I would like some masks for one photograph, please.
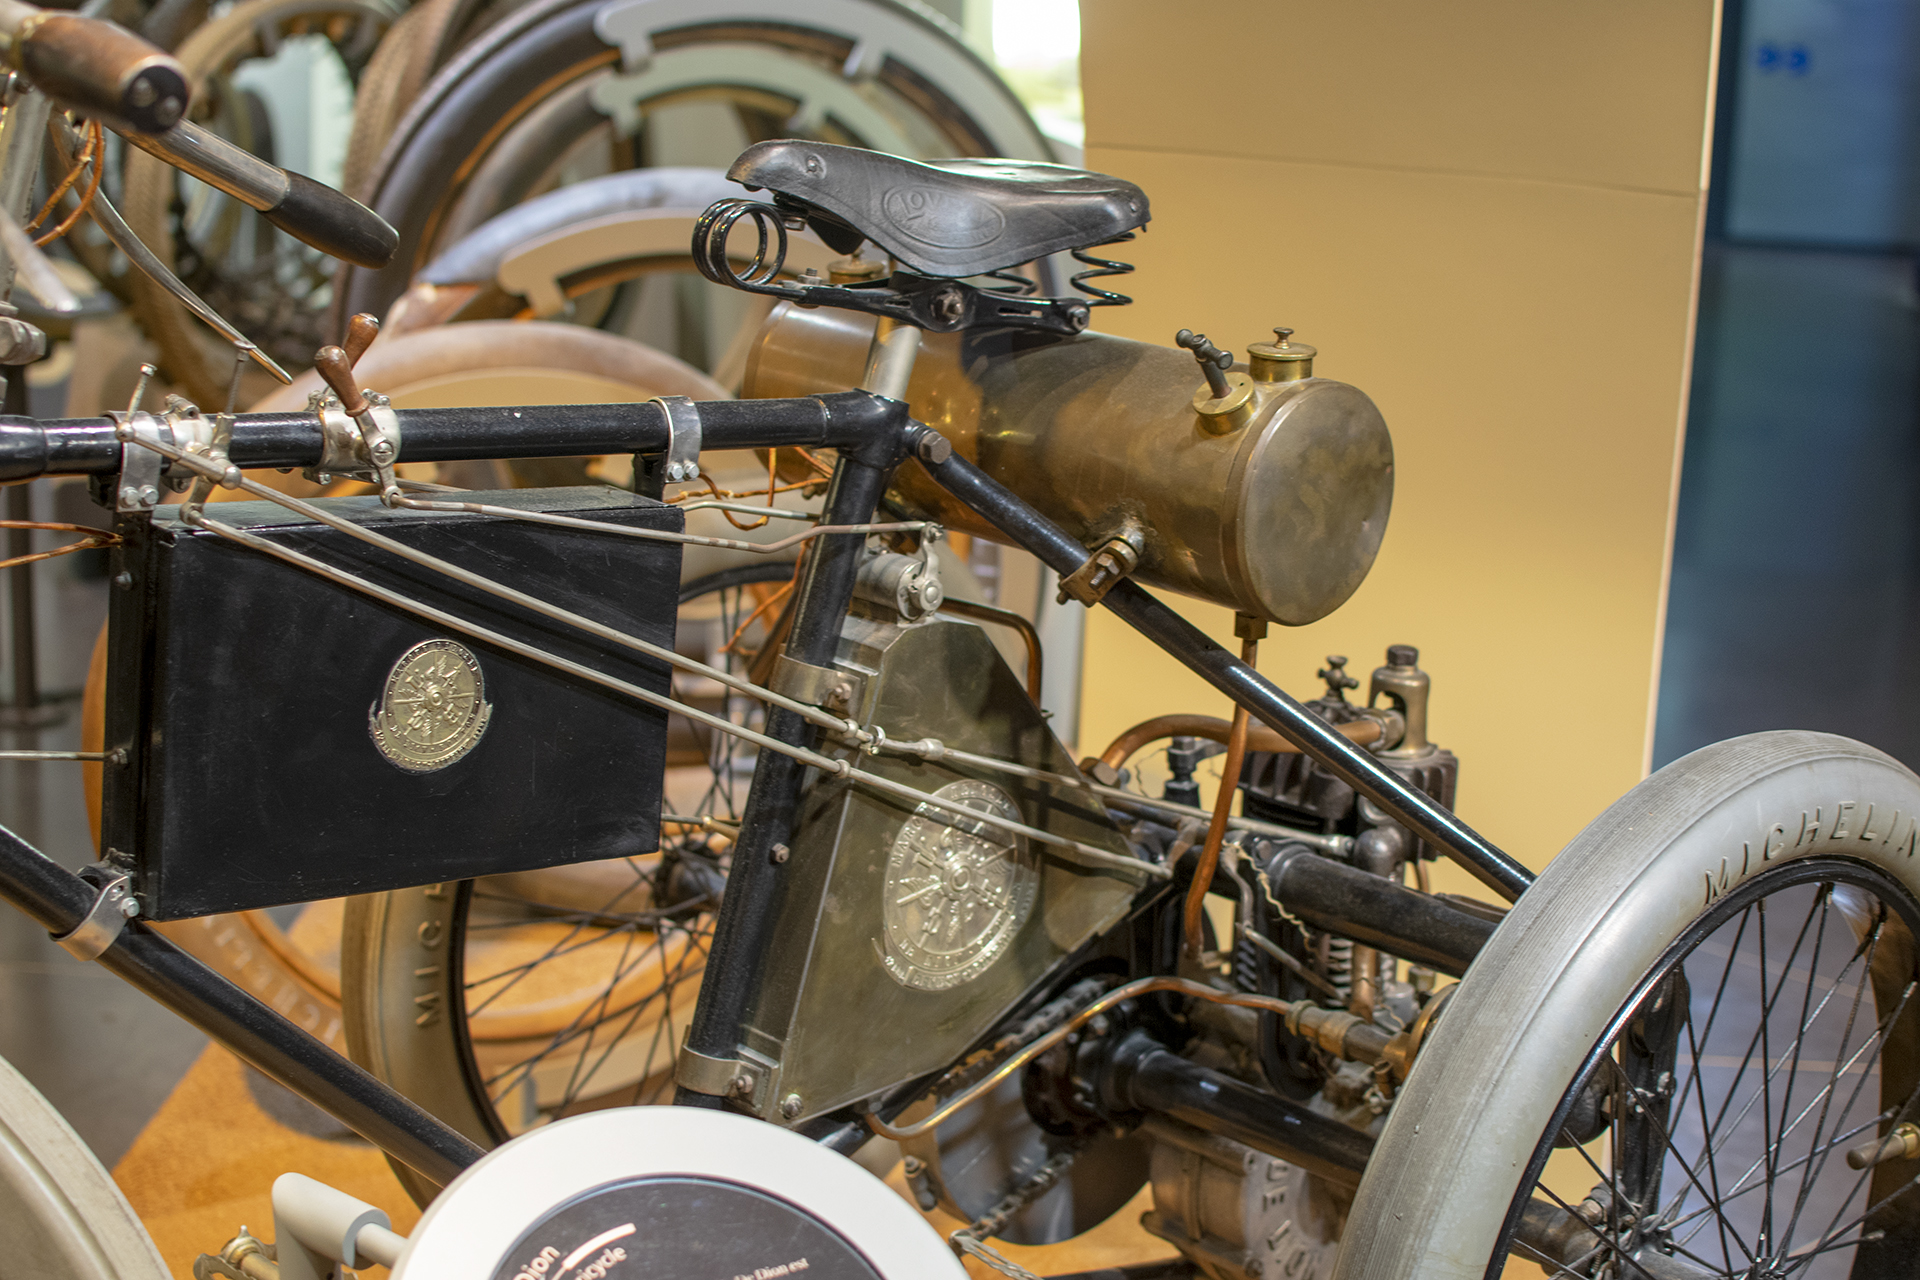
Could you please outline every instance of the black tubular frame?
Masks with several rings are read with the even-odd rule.
[[[137,921],[128,925],[99,961],[280,1083],[336,1116],[388,1153],[443,1185],[482,1154],[481,1149]],[[1064,578],[1087,562],[1088,550],[974,465],[952,454],[936,431],[909,419],[905,404],[863,393],[849,392],[794,399],[700,403],[703,449],[802,447],[838,449],[825,517],[833,524],[863,524],[878,508],[898,466],[915,457],[939,484]],[[1131,581],[1122,580],[1104,598],[1107,608],[1510,901],[1531,884],[1532,874]],[[743,1021],[771,957],[767,954],[793,869],[775,858],[775,846],[787,842],[807,770],[790,757],[768,751],[756,766],[687,1044],[695,1052],[728,1060],[737,1055]],[[399,411],[402,462],[665,453],[671,433],[663,405],[633,404]],[[51,474],[110,476],[120,469],[122,447],[111,419],[40,420],[0,416],[0,484]],[[798,661],[824,666],[832,661],[865,539],[861,534],[824,535],[805,559],[787,651]],[[94,901],[94,888],[0,827],[0,894],[57,936],[75,928]],[[242,467],[313,467],[321,463],[323,440],[317,414],[238,414],[228,457]],[[784,744],[812,748],[817,731],[792,712],[775,708],[765,731]],[[682,1089],[676,1102],[720,1106],[723,1100]]]

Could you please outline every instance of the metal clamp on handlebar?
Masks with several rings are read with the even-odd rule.
[[[124,411],[112,411],[108,415],[116,424],[116,435],[122,442],[120,471],[114,487],[114,507],[118,514],[151,514],[161,497],[164,459],[156,450],[142,446],[138,441],[174,444],[171,423],[140,410]]]
[[[128,875],[88,866],[79,872],[80,877],[97,886],[95,898],[81,922],[66,934],[54,936],[53,941],[82,961],[93,961],[112,947],[124,930],[129,919],[139,913],[139,905],[130,888]]]
[[[401,429],[398,417],[385,395],[367,395],[363,413],[357,417],[346,412],[332,392],[315,392],[310,404],[320,423],[323,444],[321,463],[303,472],[310,481],[325,484],[336,474],[364,478],[378,485],[383,497],[390,491],[398,492],[393,469],[401,448]]]
[[[694,401],[684,396],[655,397],[650,403],[659,404],[669,430],[669,443],[665,460],[665,481],[681,482],[695,480],[700,472],[699,456],[702,448],[702,426],[698,407]]]

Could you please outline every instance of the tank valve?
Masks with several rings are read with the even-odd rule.
[[[1384,757],[1408,759],[1430,755],[1437,749],[1427,740],[1427,716],[1431,677],[1417,666],[1418,650],[1412,645],[1396,644],[1388,647],[1385,665],[1374,670],[1370,683],[1369,706],[1377,706],[1384,695],[1390,704],[1404,718],[1404,733],[1398,745],[1380,753]]]
[[[1202,335],[1185,328],[1176,334],[1176,345],[1192,351],[1207,382],[1195,392],[1192,403],[1203,430],[1222,436],[1245,425],[1251,420],[1252,380],[1245,374],[1227,372],[1233,363],[1232,354],[1215,346]]]
[[[1291,342],[1294,329],[1283,327],[1275,327],[1275,342],[1259,342],[1251,344],[1248,349],[1251,378],[1257,382],[1291,382],[1313,377],[1313,360],[1318,350],[1309,344]]]

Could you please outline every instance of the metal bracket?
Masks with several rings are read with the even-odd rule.
[[[366,396],[368,408],[354,420],[358,426],[367,459],[381,491],[382,500],[392,507],[401,495],[395,479],[394,470],[401,448],[401,429],[397,415],[386,396],[371,392]]]
[[[768,684],[773,693],[842,714],[851,714],[861,703],[866,683],[864,676],[835,668],[817,666],[802,662],[782,653],[776,659]]]
[[[715,1057],[694,1051],[683,1043],[676,1063],[675,1084],[697,1093],[730,1099],[752,1108],[757,1113],[764,1113],[770,1095],[773,1072],[773,1066],[748,1053],[729,1059]]]
[[[318,466],[308,469],[308,478],[315,479],[320,475],[347,474],[364,470],[367,464],[361,451],[363,443],[358,426],[341,408],[337,399],[329,392],[316,394],[309,406],[317,415],[322,433],[322,458]]]
[[[114,487],[115,511],[124,514],[150,514],[161,498],[163,458],[160,453],[136,442],[142,440],[170,445],[174,443],[170,424],[144,411],[110,411],[108,415],[116,424],[116,436],[122,443],[121,468]]]
[[[669,482],[682,482],[696,479],[700,470],[699,457],[702,446],[702,426],[697,405],[690,398],[682,396],[663,396],[649,402],[661,405],[669,430],[669,444],[666,453],[665,480]]]
[[[102,876],[109,877],[98,883],[94,900],[80,923],[67,933],[53,938],[56,943],[82,961],[91,961],[103,954],[116,942],[130,918],[138,913],[138,903],[129,886],[129,877],[123,873],[113,873],[86,867],[81,873],[84,878],[93,873],[88,883],[94,883]]]
[[[368,408],[359,419],[347,414],[332,391],[312,395],[308,408],[316,413],[321,428],[323,449],[321,463],[304,471],[307,478],[321,484],[335,475],[366,477],[379,486],[383,497],[391,490],[397,492],[393,471],[401,446],[401,429],[398,418],[386,396],[371,394],[367,396]]]
[[[1144,551],[1145,531],[1136,519],[1128,517],[1118,532],[1104,540],[1081,566],[1061,581],[1056,601],[1063,604],[1072,599],[1090,608],[1096,606],[1113,587],[1137,567]]]

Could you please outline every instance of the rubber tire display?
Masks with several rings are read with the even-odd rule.
[[[101,1164],[55,1109],[11,1064],[0,1058],[0,1237],[6,1252],[5,1274],[44,1280],[167,1280],[168,1271],[136,1214]]]
[[[1335,1276],[1340,1280],[1479,1280],[1487,1271],[1523,1176],[1586,1057],[1674,944],[1716,903],[1799,859],[1836,858],[1882,871],[1909,894],[1920,895],[1914,819],[1920,814],[1920,779],[1894,759],[1852,740],[1804,731],[1750,735],[1704,748],[1662,769],[1615,803],[1569,845],[1520,899],[1461,984],[1392,1111],[1355,1202]],[[1895,1052],[1912,1050],[1903,1023]]]

